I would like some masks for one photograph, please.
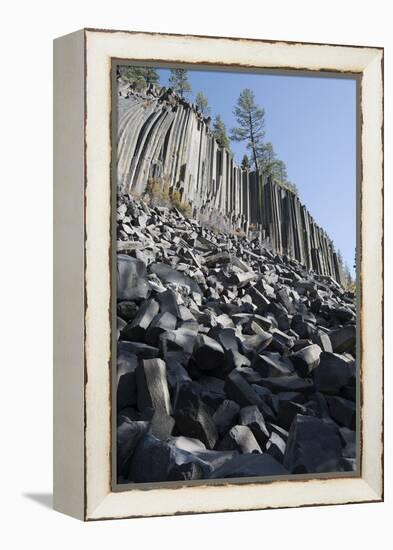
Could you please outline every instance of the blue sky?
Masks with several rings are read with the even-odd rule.
[[[289,180],[297,185],[301,201],[305,204],[317,223],[322,226],[333,240],[336,248],[341,250],[344,260],[353,271],[356,238],[356,79],[308,76],[254,74],[238,72],[189,70],[189,79],[193,90],[188,99],[194,100],[196,93],[201,90],[208,98],[212,116],[220,114],[228,129],[236,125],[232,110],[240,93],[245,87],[253,90],[258,104],[265,109],[265,119],[266,141],[271,141],[278,156],[286,163]],[[246,151],[245,144],[233,142],[232,149],[239,163]],[[161,85],[168,85],[169,70],[159,69]]]

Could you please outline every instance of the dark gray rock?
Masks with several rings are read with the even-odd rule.
[[[224,478],[238,478],[247,477],[266,476],[287,475],[289,472],[283,466],[267,453],[261,454],[251,453],[249,454],[242,454],[227,461],[219,468],[215,470],[211,476],[211,478],[217,479]]]
[[[327,399],[329,410],[331,416],[340,426],[355,430],[356,424],[356,406],[354,402],[337,396],[328,396]]]
[[[117,300],[138,300],[147,298],[151,290],[146,278],[146,267],[143,262],[127,255],[118,254],[117,259]]]
[[[293,420],[297,414],[307,414],[307,410],[305,406],[295,402],[291,401],[283,400],[285,401],[280,401],[278,419],[278,424],[284,428],[284,429],[289,430],[291,426]]]
[[[294,366],[297,372],[300,376],[305,377],[309,376],[312,371],[319,365],[319,358],[321,353],[321,349],[317,344],[312,344],[291,355],[290,359]]]
[[[171,434],[174,424],[173,418],[170,416],[172,411],[166,375],[166,366],[164,361],[160,359],[143,360],[138,366],[136,370],[137,393],[138,409],[142,412],[148,409],[152,409],[151,423],[150,432],[163,440]]]
[[[121,318],[127,323],[133,320],[139,309],[137,305],[134,301],[129,301],[128,300],[124,301],[118,302],[117,307],[117,315]]]
[[[337,354],[325,352],[322,352],[320,356],[320,362],[313,372],[314,383],[317,391],[328,394],[337,395],[341,389],[349,385],[352,378],[355,379],[355,365],[350,363]]]
[[[242,453],[263,453],[254,435],[250,428],[244,425],[234,425],[217,445],[217,450],[236,450]]]
[[[124,421],[117,427],[117,475],[127,478],[132,456],[138,443],[138,442],[148,429],[149,423],[142,421],[136,421],[132,422],[128,421]]]
[[[266,453],[270,454],[272,457],[280,463],[283,463],[285,454],[286,444],[286,440],[279,434],[275,431],[272,431],[269,439],[266,444]]]
[[[160,336],[166,331],[170,331],[176,329],[177,320],[175,316],[169,312],[163,312],[156,315],[150,324],[145,336],[145,342],[153,346],[158,346]]]
[[[305,378],[301,378],[295,374],[287,376],[262,378],[264,379],[259,383],[265,387],[276,393],[289,391],[302,392],[306,394],[306,395],[314,390],[314,385],[311,379]]]
[[[224,363],[224,350],[220,343],[206,335],[200,335],[197,340],[194,348],[193,359],[199,368],[203,370],[219,369]]]
[[[239,425],[246,426],[251,430],[261,449],[264,449],[267,441],[269,439],[270,435],[267,429],[264,418],[257,406],[248,406],[241,409],[239,415]]]
[[[229,400],[224,400],[217,409],[214,414],[213,417],[219,436],[223,436],[235,424],[240,410],[240,406],[236,402]]]
[[[288,438],[283,465],[292,473],[296,474],[347,471],[347,466],[343,460],[342,451],[342,446],[338,431],[324,421],[314,417],[297,415],[292,423]]]
[[[153,320],[157,315],[159,311],[159,304],[154,299],[150,299],[141,306],[133,320],[122,329],[121,336],[122,340],[139,341],[143,342],[148,328]]]
[[[345,427],[339,429],[340,436],[343,444],[343,455],[345,458],[349,458],[356,459],[356,431],[350,429]]]
[[[175,399],[175,406],[174,416],[177,427],[181,435],[198,439],[203,442],[208,449],[213,449],[218,438],[217,430],[209,408],[205,404],[201,399],[197,388],[191,383],[186,382],[178,386]]]
[[[129,480],[138,483],[171,481],[180,480],[200,479],[209,476],[211,472],[211,467],[192,454],[177,448],[173,445],[162,441],[150,434],[146,434],[138,443],[132,457],[128,476]]]
[[[232,370],[228,376],[225,381],[225,391],[228,398],[236,402],[241,406],[256,405],[261,405],[261,399],[252,387],[238,371]]]
[[[119,351],[117,358],[117,409],[119,410],[128,407],[134,407],[137,403],[136,381],[135,372],[138,362],[136,355],[125,351]]]
[[[125,351],[136,355],[140,359],[152,359],[158,357],[159,353],[159,349],[140,342],[119,341],[118,346],[118,353]]]
[[[329,336],[331,340],[334,353],[342,353],[347,352],[355,354],[356,350],[356,325],[347,325],[337,330],[330,332]]]
[[[189,292],[195,292],[199,294],[203,294],[198,284],[194,280],[187,276],[163,263],[155,263],[150,266],[151,272],[155,273],[163,283],[171,283],[175,284],[182,285],[188,288]]]

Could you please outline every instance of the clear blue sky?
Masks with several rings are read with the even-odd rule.
[[[271,141],[278,156],[286,163],[289,180],[297,185],[301,201],[305,204],[317,223],[325,229],[334,242],[336,248],[341,250],[344,260],[352,271],[356,240],[356,79],[321,77],[254,74],[238,72],[189,70],[189,79],[193,90],[188,99],[194,100],[196,92],[202,91],[208,98],[212,116],[221,115],[228,129],[236,125],[233,108],[240,93],[245,87],[253,90],[258,104],[265,109],[266,141]],[[245,144],[233,142],[232,147],[238,163],[246,151]],[[161,85],[168,85],[169,70],[159,69]]]

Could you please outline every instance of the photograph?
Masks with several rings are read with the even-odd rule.
[[[357,320],[357,219],[359,82],[355,75],[251,70],[203,66],[152,65],[112,59],[112,168],[114,273],[113,376],[114,486],[174,482],[261,481],[274,478],[359,476],[359,393]]]

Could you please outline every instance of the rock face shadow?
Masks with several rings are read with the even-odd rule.
[[[53,494],[51,493],[24,493],[23,495],[24,497],[34,501],[46,508],[48,508],[52,509],[53,507]]]

